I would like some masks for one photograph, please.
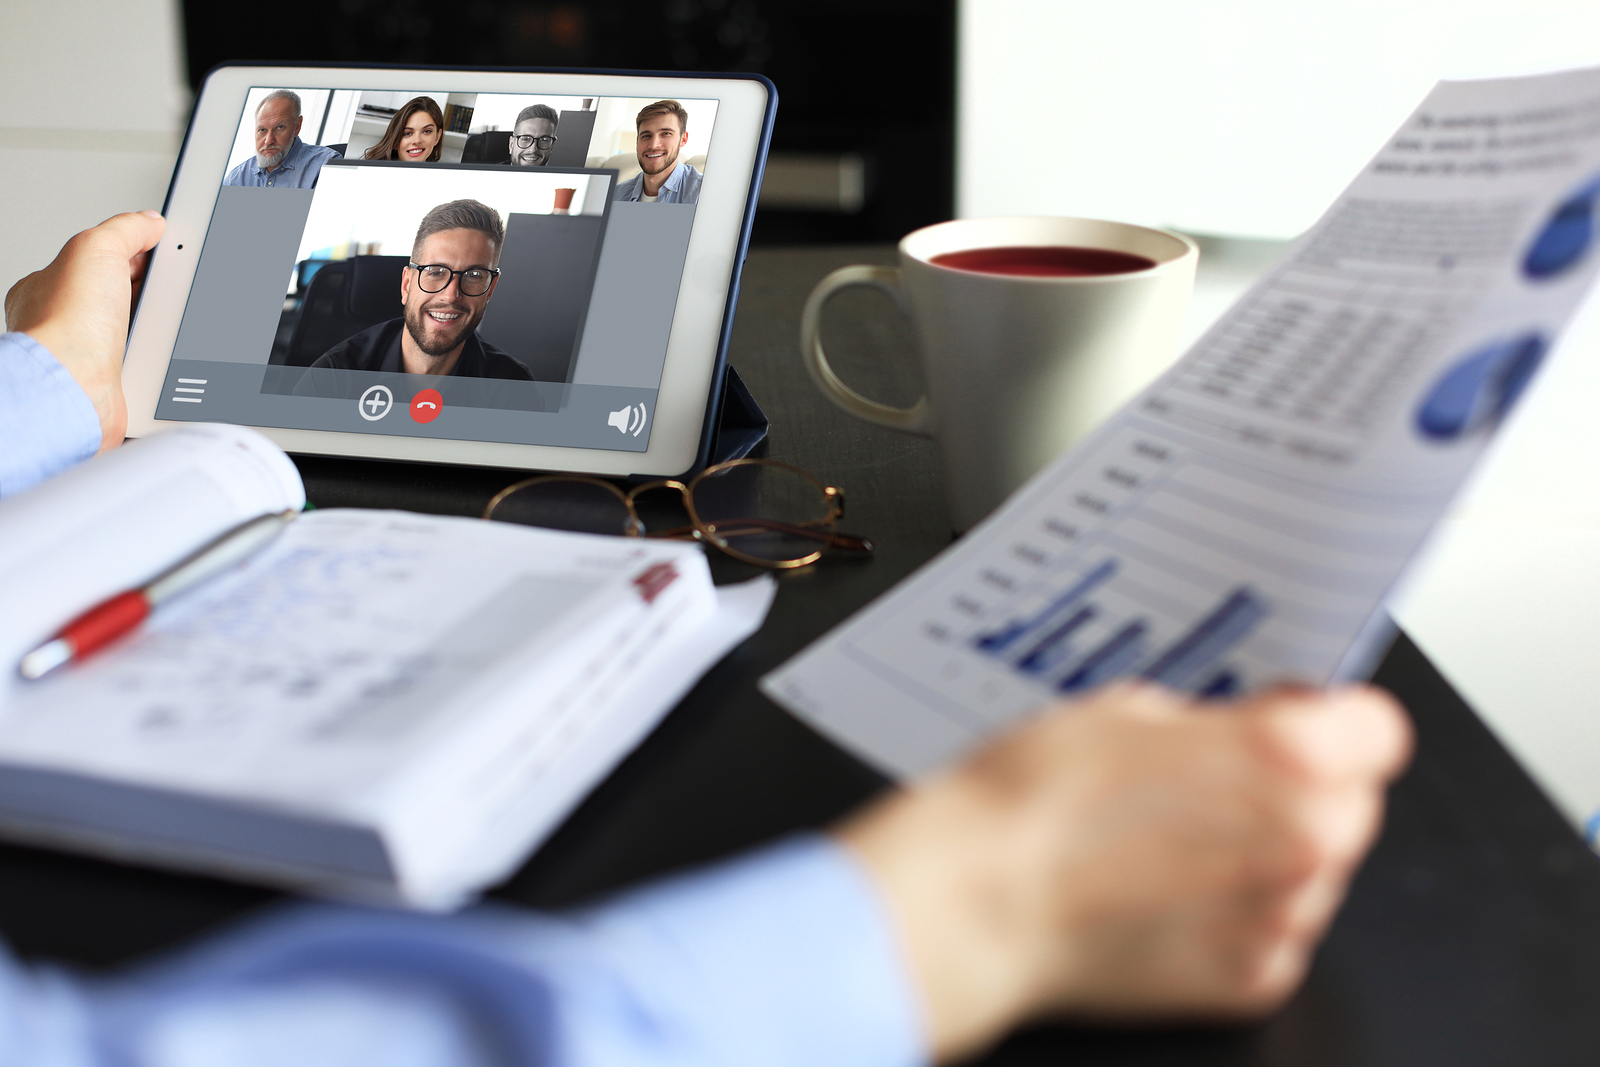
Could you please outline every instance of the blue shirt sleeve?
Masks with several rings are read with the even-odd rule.
[[[524,1064],[554,1067],[907,1067],[925,1062],[921,1018],[888,921],[874,888],[852,858],[826,838],[806,836],[720,866],[647,887],[585,912],[553,917],[485,907],[451,918],[314,906],[290,908],[171,959],[113,978],[89,980],[0,960],[0,1062],[161,1067],[366,1064],[406,1067]]]
[[[63,366],[40,344],[24,333],[0,333],[0,497],[16,493],[97,453],[101,443],[101,428],[91,401]]]

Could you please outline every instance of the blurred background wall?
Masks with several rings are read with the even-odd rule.
[[[1600,64],[1600,2],[1591,0],[1110,0],[960,0],[957,204],[961,215],[1062,214],[1107,217],[1205,234],[1285,239],[1309,227],[1440,78],[1488,76]]]
[[[0,0],[0,99],[7,103],[0,119],[0,290],[48,262],[68,236],[119,211],[161,206],[188,114],[190,98],[184,78],[179,7],[171,0]]]

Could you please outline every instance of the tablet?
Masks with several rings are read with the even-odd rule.
[[[611,476],[679,474],[706,463],[718,406],[737,287],[776,103],[773,86],[762,77],[381,67],[233,65],[211,72],[198,98],[164,208],[168,220],[132,323],[124,374],[131,437],[179,422],[211,421],[253,426],[292,452],[592,473]]]

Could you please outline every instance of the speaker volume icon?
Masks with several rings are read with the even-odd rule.
[[[637,437],[642,430],[647,420],[647,409],[643,403],[631,405],[610,413],[607,420],[608,426],[615,427],[619,432]]]

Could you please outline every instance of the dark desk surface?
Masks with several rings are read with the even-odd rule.
[[[1223,1029],[1128,1032],[1050,1027],[1018,1035],[989,1058],[995,1064],[1442,1064],[1595,1064],[1600,1054],[1600,863],[1405,636],[1400,636],[1376,676],[1405,700],[1419,726],[1419,756],[1394,791],[1387,828],[1320,954],[1309,982],[1287,1009],[1261,1025]],[[748,262],[731,358],[774,420],[769,454],[795,463],[848,490],[847,529],[877,542],[877,557],[865,562],[834,560],[786,577],[764,629],[717,667],[495,897],[535,906],[559,906],[645,877],[730,853],[793,829],[825,824],[884,786],[880,778],[759,696],[755,680],[949,543],[934,456],[927,442],[860,424],[829,406],[806,380],[797,352],[798,315],[804,294],[828,269],[851,262],[893,262],[891,249],[753,251]],[[21,848],[0,847],[0,929],[20,953],[104,966],[173,944],[277,897],[266,890]],[[515,474],[307,459],[300,464],[312,499],[321,506],[395,506],[470,515]],[[829,352],[840,372],[870,395],[906,403],[918,393],[905,327],[871,293],[842,295],[830,308]],[[719,578],[742,577],[742,565],[718,563]]]

